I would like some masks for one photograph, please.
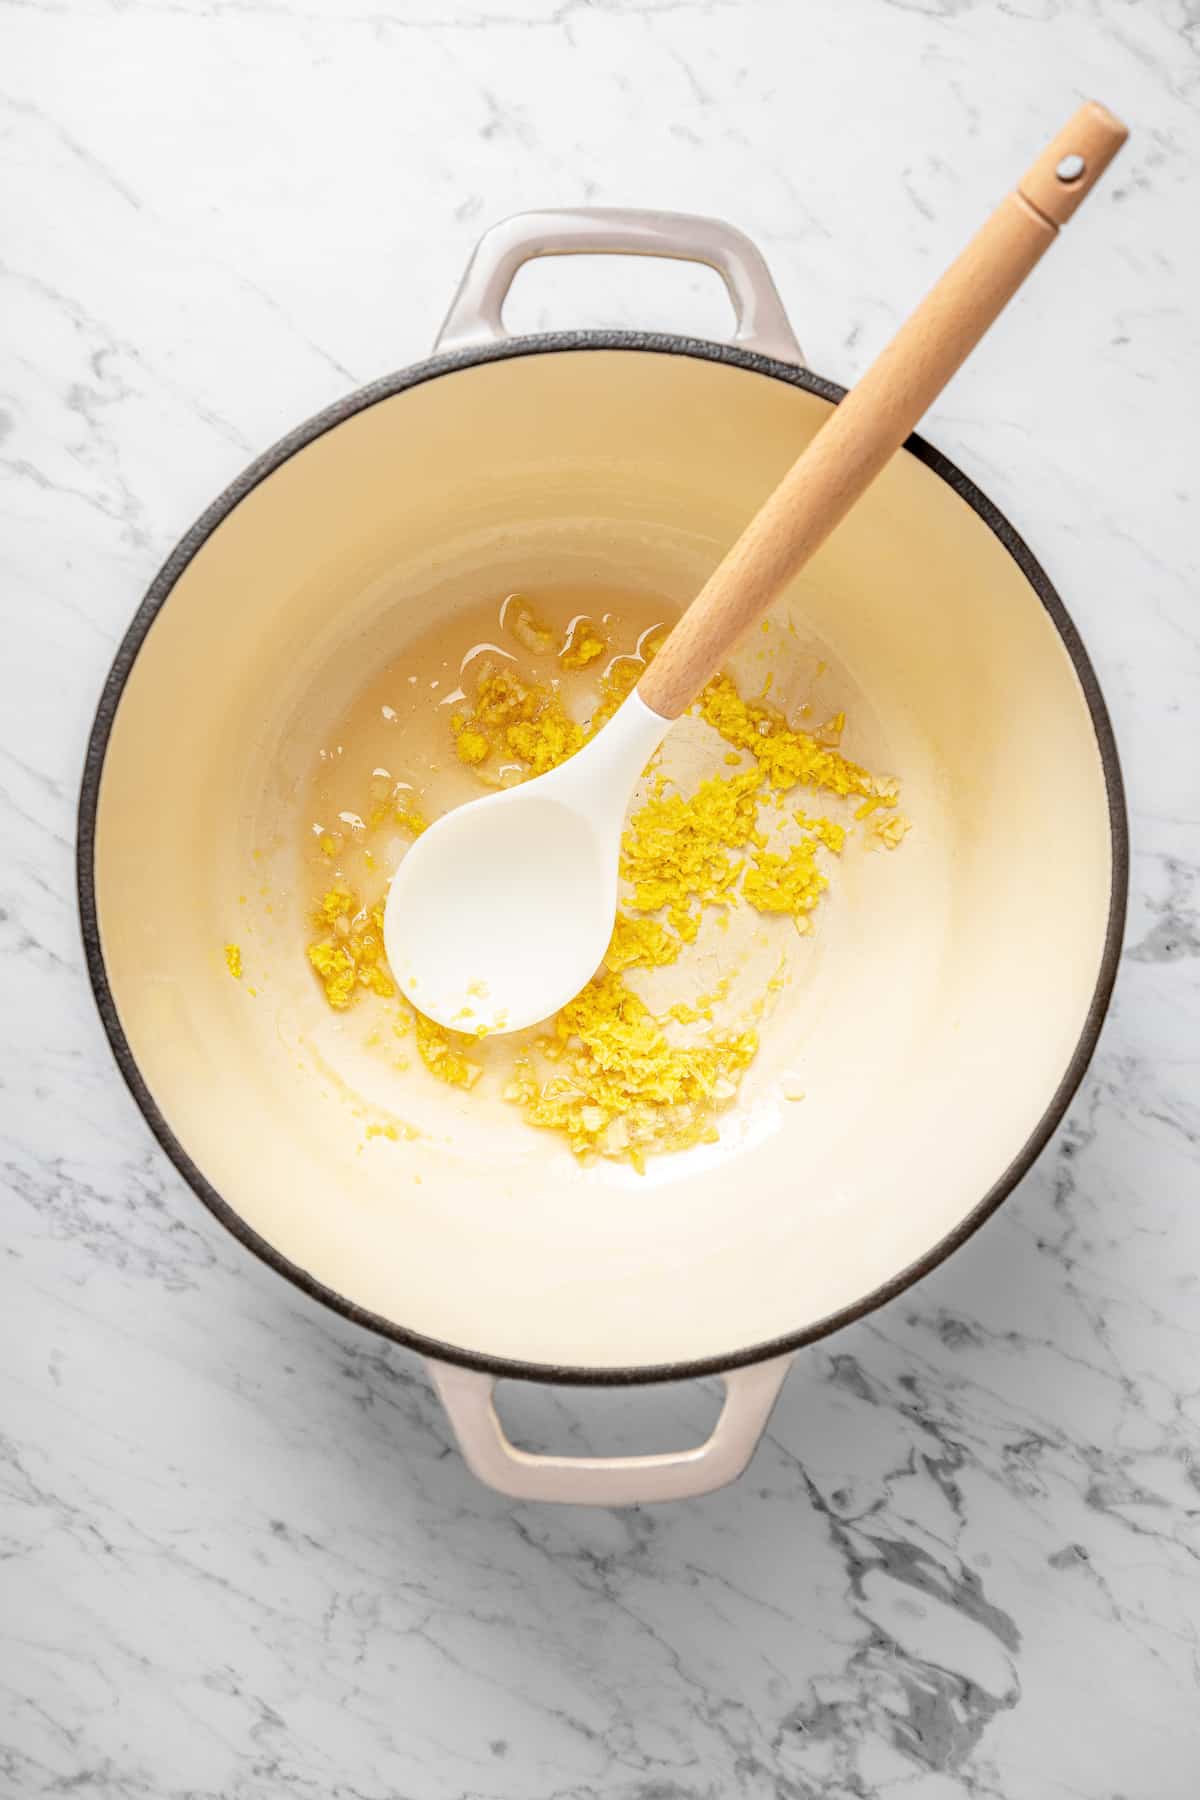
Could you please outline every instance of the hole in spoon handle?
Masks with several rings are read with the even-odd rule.
[[[1101,104],[1092,100],[1084,104],[1044,150],[1019,183],[1018,192],[1051,226],[1065,225],[1110,164],[1128,136],[1128,128]]]

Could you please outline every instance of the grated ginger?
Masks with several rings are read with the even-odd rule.
[[[644,1002],[613,973],[599,974],[555,1017],[555,1038],[541,1041],[519,1059],[504,1096],[521,1107],[529,1124],[563,1133],[575,1155],[623,1157],[641,1171],[647,1152],[686,1148],[716,1138],[715,1114],[736,1095],[738,1078],[755,1056],[759,1042],[753,1029],[715,1037],[695,1046],[674,1045]]]
[[[911,822],[905,815],[895,812],[883,818],[875,817],[869,821],[869,838],[878,842],[888,849],[897,849],[911,827]]]
[[[415,804],[410,792],[401,791],[387,803],[377,806],[370,815],[369,824],[373,830],[391,823],[399,826],[407,831],[415,838],[426,830],[429,822]]]
[[[762,806],[799,785],[860,803],[854,815],[869,842],[895,849],[910,825],[896,810],[898,788],[844,757],[838,748],[844,715],[813,732],[795,730],[761,697],[747,702],[727,675],[719,675],[703,690],[696,711],[731,746],[723,759],[730,771],[704,779],[690,796],[668,792],[661,776],[629,822],[622,844],[621,872],[628,889],[600,972],[517,1056],[503,1093],[531,1126],[561,1133],[576,1156],[625,1159],[641,1170],[648,1155],[716,1139],[718,1114],[731,1103],[759,1045],[752,1023],[720,1031],[713,1026],[715,1006],[728,998],[730,979],[657,1017],[624,978],[629,972],[674,965],[697,935],[706,908],[722,926],[736,904],[790,918],[805,933],[829,883],[818,858],[843,854],[848,827],[798,808],[789,814],[800,839],[772,842],[762,817]],[[586,728],[570,718],[557,687],[523,679],[509,667],[483,665],[470,709],[451,715],[457,757],[489,782],[492,759],[518,765],[522,777],[543,773],[571,756],[606,722],[636,684],[665,634],[657,632],[632,655],[617,655],[601,676],[600,695]],[[383,956],[382,903],[364,906],[353,888],[339,880],[324,893],[313,916],[320,935],[307,949],[330,1006],[344,1011],[368,991],[390,999],[396,992]],[[437,1080],[470,1090],[485,1072],[479,1034],[442,1028],[400,998],[399,1030],[413,1024],[420,1061]],[[522,596],[510,596],[503,617],[506,628],[531,654],[548,654],[553,637]],[[586,669],[610,647],[589,619],[579,618],[558,654],[563,669]],[[395,795],[384,812],[416,835],[426,823],[409,796]],[[783,982],[779,973],[749,1012],[756,1019]]]
[[[466,1048],[476,1041],[469,1036],[443,1026],[414,1009],[415,1036],[418,1053],[426,1067],[440,1080],[450,1085],[471,1089],[482,1075],[482,1067],[465,1054]]]
[[[698,703],[701,715],[730,745],[750,752],[773,787],[786,790],[798,784],[824,789],[841,797],[860,795],[890,807],[897,801],[895,783],[880,781],[841,755],[833,745],[844,726],[844,715],[839,714],[822,733],[812,734],[791,729],[781,714],[764,704],[742,700],[728,674],[718,674],[705,688]]]
[[[345,884],[337,884],[324,895],[313,916],[317,926],[333,926],[332,935],[326,935],[308,945],[307,955],[322,984],[327,1002],[336,1011],[346,1010],[367,990],[387,1000],[397,993],[384,959],[383,902],[363,907],[355,891]],[[475,1040],[444,1027],[412,1009],[417,1050],[425,1066],[447,1084],[471,1088],[483,1070],[463,1052]]]
[[[681,938],[667,930],[660,922],[646,918],[631,918],[628,914],[618,913],[615,921],[613,935],[605,956],[605,965],[613,974],[630,967],[656,967],[669,965],[677,960],[683,946]]]
[[[360,989],[369,990],[386,1000],[393,997],[396,991],[384,960],[383,902],[365,908],[353,890],[341,882],[326,892],[313,915],[315,924],[332,929],[308,946],[307,957],[320,979],[329,1005],[336,1010],[345,1010],[354,1002]]]
[[[591,620],[583,618],[576,621],[559,656],[559,662],[565,670],[582,670],[602,656],[607,648],[605,640]]]
[[[828,885],[827,879],[816,866],[814,839],[803,839],[790,847],[785,855],[759,850],[743,882],[742,893],[747,902],[760,912],[785,913],[792,916],[799,930],[806,932],[812,928],[808,915],[815,908]]]
[[[806,815],[801,809],[793,813],[794,822],[803,829],[808,831],[819,841],[834,854],[840,856],[844,848],[847,834],[845,828],[826,818]]]
[[[530,774],[543,774],[575,753],[587,739],[585,729],[568,716],[556,691],[526,683],[505,668],[484,670],[478,683],[474,707],[470,713],[455,712],[451,720],[457,754],[469,766],[477,767],[497,753],[506,754],[521,763]]]
[[[501,610],[501,619],[504,626],[524,649],[534,655],[545,655],[554,647],[555,635],[536,615],[531,604],[523,595],[513,594],[506,599]]]
[[[668,909],[668,916],[682,936],[694,937],[691,903],[728,903],[744,862],[728,853],[766,841],[758,831],[758,812],[755,797],[761,779],[756,769],[734,777],[714,777],[702,782],[690,800],[677,795],[650,799],[632,819],[622,841],[621,874],[632,884],[634,909],[647,913]]]

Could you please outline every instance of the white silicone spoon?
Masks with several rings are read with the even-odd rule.
[[[628,803],[642,769],[672,724],[721,665],[731,648],[818,548],[896,451],[1043,255],[1122,145],[1128,132],[1104,107],[1084,104],[975,236],[824,425],[694,599],[633,691],[602,730],[566,763],[532,781],[461,806],[435,823],[409,849],[392,880],[385,913],[386,956],[399,986],[416,1007],[442,1024],[466,1030],[512,1031],[544,1019],[568,1001],[593,976],[607,948],[616,910],[620,840]]]

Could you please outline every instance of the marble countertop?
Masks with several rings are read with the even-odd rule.
[[[4,657],[0,663],[0,1162],[0,1795],[129,1800],[701,1800],[734,1793],[752,1800],[1191,1800],[1200,1785],[1200,1157],[1196,539],[1200,37],[1186,0],[776,0],[0,0],[0,110],[6,171],[0,253]],[[1089,1077],[1053,1145],[992,1223],[931,1279],[798,1361],[754,1465],[736,1488],[687,1506],[609,1514],[514,1506],[475,1485],[415,1359],[317,1308],[223,1236],[153,1146],[110,1061],[83,971],[73,895],[73,808],[89,718],[116,643],[157,564],[208,500],[282,431],[359,383],[424,354],[477,232],[522,206],[645,203],[730,217],[763,245],[813,366],[849,381],[1051,128],[1087,92],[1124,114],[1135,136],[1112,178],[927,427],[1026,533],[1082,627],[1113,711],[1129,787],[1134,840],[1131,917],[1115,1005]],[[513,323],[659,325],[719,336],[724,302],[703,272],[564,263],[521,278]],[[714,1396],[696,1389],[590,1398],[524,1392],[527,1430],[630,1444],[708,1415]]]

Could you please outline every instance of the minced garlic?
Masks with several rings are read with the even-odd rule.
[[[369,822],[372,830],[390,824],[398,825],[415,837],[426,831],[429,822],[415,804],[410,793],[406,790],[398,789],[386,802],[376,806],[371,813]]]
[[[696,1023],[702,1020],[712,1022],[714,1007],[727,998],[730,986],[730,977],[724,977],[718,983],[715,989],[710,993],[699,995],[694,1005],[682,1002],[667,1007],[668,1015],[678,1023],[686,1025]]]
[[[483,1072],[480,1064],[471,1060],[465,1053],[466,1048],[477,1041],[470,1036],[447,1028],[415,1011],[415,1035],[418,1052],[423,1063],[436,1077],[449,1085],[472,1088]]]
[[[522,647],[534,655],[545,655],[554,647],[555,635],[536,615],[531,604],[522,594],[512,594],[504,602],[501,611],[501,619],[505,627]]]
[[[864,769],[842,757],[833,744],[844,725],[844,715],[840,715],[816,735],[791,729],[780,713],[760,703],[743,701],[729,675],[719,674],[704,689],[699,702],[701,716],[733,746],[750,752],[773,787],[786,790],[798,784],[824,789],[839,796],[861,795],[887,806],[895,805],[895,784],[879,782]]]
[[[876,816],[869,821],[869,836],[889,849],[897,848],[911,827],[911,822],[905,815],[894,812],[883,818]]]
[[[541,1040],[518,1064],[504,1093],[533,1125],[563,1133],[575,1154],[624,1157],[641,1170],[648,1151],[683,1148],[716,1138],[715,1115],[736,1094],[737,1080],[756,1054],[758,1039],[752,1029],[714,1037],[707,1043],[685,1046],[672,1043],[644,1002],[613,973],[606,971],[593,979],[554,1019],[554,1038]]]
[[[758,831],[758,811],[754,796],[761,779],[756,769],[741,775],[706,779],[689,800],[677,795],[651,799],[634,815],[622,841],[621,873],[632,886],[634,908],[645,913],[666,909],[672,926],[689,941],[697,934],[691,907],[693,900],[706,904],[728,901],[743,864],[728,853],[766,842]]]
[[[531,774],[542,774],[566,760],[586,742],[585,729],[569,717],[555,691],[524,682],[506,668],[484,670],[477,685],[475,704],[470,713],[457,712],[450,718],[458,757],[469,766],[478,766],[498,752],[515,759]]]
[[[668,930],[656,920],[618,913],[615,921],[613,935],[605,956],[605,966],[615,974],[628,967],[655,967],[668,965],[677,960],[683,946],[682,939]]]
[[[761,850],[755,854],[752,868],[746,873],[742,887],[743,898],[758,911],[791,914],[801,932],[810,930],[808,915],[815,908],[828,884],[827,878],[817,869],[815,858],[815,846],[812,839],[803,839],[789,847],[785,856]]]
[[[645,659],[633,656],[620,656],[611,663],[605,673],[601,686],[601,698],[591,715],[588,734],[593,735],[611,718],[639,681],[653,655],[653,646],[647,646]]]
[[[592,621],[585,617],[576,621],[564,646],[559,655],[559,662],[565,670],[583,670],[604,654],[607,648],[606,641]]]
[[[383,902],[363,907],[354,891],[345,884],[337,884],[324,895],[313,917],[318,928],[328,927],[326,934],[308,945],[308,960],[321,979],[327,1001],[336,1010],[344,1010],[352,1004],[360,988],[370,990],[382,998],[392,998],[396,991],[384,961]]]
[[[840,856],[844,848],[847,834],[845,828],[826,818],[806,815],[803,810],[796,810],[792,815],[795,823],[803,829],[808,831],[822,843],[834,854]]]
[[[339,1011],[348,1009],[362,992],[370,991],[387,1000],[397,994],[384,959],[383,902],[364,907],[351,887],[341,882],[326,892],[314,913],[316,926],[333,928],[308,946],[308,959],[319,976],[329,1005]],[[413,1009],[417,1050],[426,1067],[447,1084],[471,1088],[483,1070],[463,1053],[476,1040],[441,1026]]]

